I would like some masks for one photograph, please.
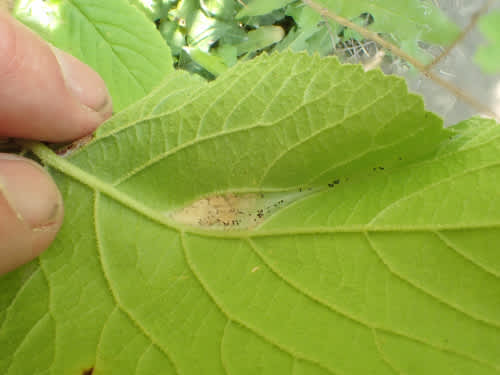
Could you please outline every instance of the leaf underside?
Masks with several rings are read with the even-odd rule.
[[[408,93],[403,80],[373,71],[366,73],[358,66],[341,65],[335,60],[288,53],[262,57],[236,67],[209,84],[179,71],[171,74],[161,87],[102,126],[92,144],[63,160],[40,146],[34,150],[47,163],[65,198],[66,221],[53,246],[36,261],[0,279],[0,374],[80,374],[91,367],[98,374],[500,374],[500,255],[500,200],[496,184],[499,179],[500,131],[494,121],[475,118],[444,130],[438,117],[424,110],[421,98]]]

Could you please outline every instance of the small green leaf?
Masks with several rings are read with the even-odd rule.
[[[285,6],[294,0],[250,0],[250,2],[243,7],[238,14],[237,17],[238,18],[249,16],[257,16],[266,14],[271,12],[274,10],[285,7]]]
[[[203,10],[209,15],[218,19],[223,20],[230,22],[234,20],[237,10],[240,6],[238,2],[234,0],[200,0],[200,5]]]
[[[130,3],[134,5],[140,10],[152,21],[154,21],[160,18],[162,14],[162,4],[163,0],[129,0]]]
[[[219,75],[228,69],[228,65],[226,65],[223,58],[219,56],[213,54],[209,54],[197,48],[185,48],[185,50],[194,61],[200,65],[209,72],[215,76]]]
[[[41,145],[32,146],[57,181],[65,200],[65,224],[51,248],[31,264],[0,278],[0,330],[0,374],[79,374],[92,367],[96,374],[329,374],[494,375],[500,367],[500,255],[500,197],[497,190],[500,177],[500,127],[492,120],[472,119],[445,130],[440,118],[424,110],[421,98],[408,93],[403,80],[374,71],[364,72],[360,66],[341,65],[336,59],[287,54],[260,57],[248,63],[235,66],[210,83],[183,72],[173,72],[162,85],[142,101],[126,109],[100,128],[94,141],[65,160]]]
[[[177,5],[176,8],[170,11],[169,15],[175,18],[175,19],[181,26],[187,30],[190,30],[193,24],[196,20],[202,14],[201,11],[200,4],[198,0],[180,0]]]
[[[170,50],[151,22],[126,0],[66,0],[48,5],[38,3],[37,8],[31,7],[37,1],[30,1],[26,7],[18,7],[16,16],[54,45],[70,53],[96,70],[105,81],[113,99],[114,110],[118,111],[141,98],[161,82],[165,75],[173,70]]]
[[[310,53],[318,53],[322,56],[328,55],[332,53],[338,40],[337,31],[337,24],[330,22],[327,27],[326,21],[319,13],[301,3],[297,5],[293,4],[288,7],[287,14],[293,18],[299,28],[296,31],[292,30],[277,47],[281,52],[284,48],[289,48],[293,51],[297,52],[306,51]]]
[[[223,59],[226,66],[230,67],[234,66],[237,62],[237,48],[231,45],[225,44],[218,47],[215,52],[217,56],[219,56]]]
[[[500,72],[500,27],[499,29],[500,21],[500,11],[495,11],[482,17],[479,22],[479,27],[482,33],[485,35],[489,42],[487,46],[481,46],[477,52],[475,59],[484,71],[492,74]]]
[[[284,36],[284,30],[279,26],[263,26],[255,30],[249,31],[245,41],[236,45],[238,51],[238,55],[262,49],[272,44],[280,41]]]
[[[246,39],[246,32],[235,22],[228,23],[214,18],[205,17],[201,11],[200,14],[193,23],[190,32],[190,45],[195,46],[204,51],[208,52],[215,42],[233,44],[237,44]]]
[[[185,36],[179,28],[177,24],[168,20],[161,23],[159,30],[161,34],[169,46],[171,50],[172,54],[176,56],[180,54],[182,49],[186,44],[186,40]]]

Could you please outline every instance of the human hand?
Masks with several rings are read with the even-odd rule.
[[[11,137],[56,142],[70,141],[87,135],[94,131],[98,125],[111,116],[112,108],[111,100],[103,80],[95,72],[72,56],[52,47],[6,13],[0,10],[0,137]],[[0,153],[0,274],[7,272],[31,260],[50,245],[61,225],[63,217],[63,202],[58,189],[48,174],[36,163],[16,155]]]

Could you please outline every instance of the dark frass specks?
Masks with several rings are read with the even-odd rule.
[[[216,194],[201,198],[182,208],[167,213],[170,218],[181,224],[209,229],[230,230],[242,230],[254,228],[266,220],[272,215],[291,203],[313,192],[313,188],[301,188],[297,190],[299,191],[258,193],[238,193]]]

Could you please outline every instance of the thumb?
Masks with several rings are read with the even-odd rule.
[[[15,155],[0,153],[0,274],[7,272],[27,262],[35,257],[51,243],[61,225],[63,216],[63,205],[61,195],[49,175],[38,165],[32,161]]]
[[[86,135],[94,131],[96,127],[111,115],[111,101],[104,82],[96,72],[69,54],[50,46],[30,30],[6,13],[0,10],[0,136],[35,139],[56,142],[69,141]]]

